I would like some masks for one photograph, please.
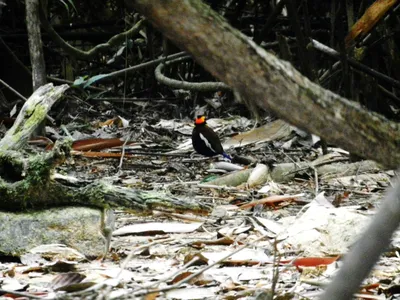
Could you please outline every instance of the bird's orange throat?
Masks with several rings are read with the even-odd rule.
[[[206,123],[205,116],[198,116],[195,121],[195,125],[201,125]]]

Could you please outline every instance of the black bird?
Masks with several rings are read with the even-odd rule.
[[[207,126],[205,116],[197,116],[195,123],[195,127],[192,132],[192,145],[196,152],[205,156],[210,157],[220,154],[231,161],[233,159],[229,155],[225,153],[218,136],[211,128]]]

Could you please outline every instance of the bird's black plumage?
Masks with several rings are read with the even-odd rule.
[[[204,116],[198,116],[195,122],[195,127],[192,133],[192,145],[196,152],[205,156],[210,157],[220,154],[227,158],[231,160],[231,158],[225,153],[218,136],[210,127],[208,127]]]

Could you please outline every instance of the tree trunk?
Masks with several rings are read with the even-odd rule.
[[[40,22],[39,14],[41,5],[40,0],[25,0],[26,19],[28,36],[29,46],[30,58],[32,69],[32,81],[33,91],[37,90],[40,87],[47,83],[45,63],[43,50],[43,46],[41,37]],[[35,129],[35,135],[45,135],[45,120]]]
[[[363,157],[375,160],[391,168],[396,168],[400,163],[400,126],[375,113],[371,113],[354,103],[320,87],[303,76],[290,64],[280,60],[257,45],[248,38],[232,27],[219,15],[199,0],[136,0],[130,2],[141,12],[162,32],[178,46],[190,52],[196,60],[215,76],[229,85],[242,96],[249,106],[255,110],[257,106],[272,111],[277,115],[290,123],[324,138],[329,141]]]
[[[34,91],[38,88],[46,83],[46,73],[42,41],[41,37],[40,24],[39,12],[40,8],[40,0],[25,0],[26,15],[26,19],[28,35],[30,56],[32,71],[33,89]]]

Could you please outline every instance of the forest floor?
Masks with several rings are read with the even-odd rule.
[[[106,118],[106,112],[92,111],[91,122],[76,114],[61,128],[50,127],[46,130],[55,140],[69,134],[75,140],[73,156],[57,169],[71,176],[86,180],[106,180],[114,184],[142,191],[159,191],[175,197],[201,202],[211,209],[208,214],[198,215],[183,211],[154,211],[145,214],[121,209],[115,211],[116,223],[110,251],[105,260],[71,259],[65,257],[56,250],[43,262],[24,259],[0,260],[1,299],[45,298],[50,299],[59,297],[80,299],[102,297],[106,299],[142,298],[149,299],[252,299],[271,299],[316,299],[341,263],[341,258],[355,241],[379,206],[385,190],[390,187],[394,172],[350,160],[347,151],[329,146],[329,153],[324,156],[316,138],[277,120],[266,118],[256,127],[254,121],[238,116],[209,119],[208,124],[219,134],[228,153],[248,158],[251,163],[247,166],[222,162],[220,157],[205,158],[192,152],[191,137],[194,122],[190,119],[163,119],[156,113],[151,114],[137,114],[130,119],[121,116]],[[365,282],[359,294],[370,299],[385,299],[396,292],[398,273],[398,250],[399,240],[396,236],[391,247]],[[295,166],[295,171],[288,171],[286,176],[273,177],[272,170],[278,166]],[[232,177],[223,182],[227,174],[240,174],[247,170],[248,174],[243,180]],[[115,146],[115,138],[129,139],[131,143]]]

